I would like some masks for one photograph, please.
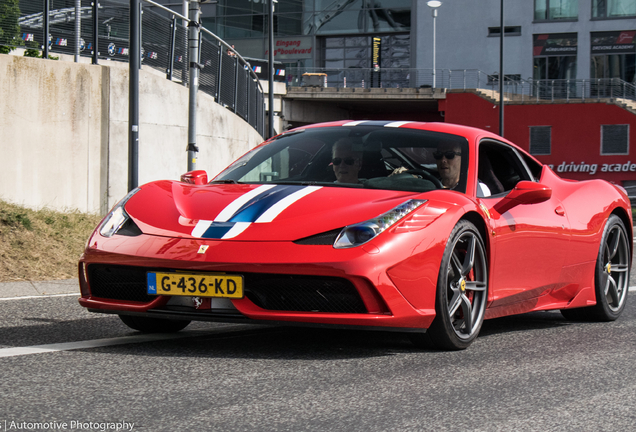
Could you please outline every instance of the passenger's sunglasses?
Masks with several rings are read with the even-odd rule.
[[[332,159],[332,164],[336,166],[341,164],[344,160],[345,165],[352,165],[354,164],[356,159],[352,157],[348,157],[344,158],[337,157]]]
[[[444,156],[447,160],[451,160],[456,156],[461,156],[461,152],[449,151],[444,152],[436,151],[434,152],[433,153],[433,157],[437,160],[441,160]]]

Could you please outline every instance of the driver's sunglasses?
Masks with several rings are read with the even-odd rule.
[[[354,164],[356,159],[352,157],[348,157],[344,158],[337,157],[332,159],[332,164],[336,166],[341,164],[344,160],[345,165],[352,165]]]
[[[456,156],[461,156],[461,152],[449,151],[444,152],[436,151],[434,152],[433,153],[433,157],[437,160],[441,160],[444,156],[447,160],[451,160]]]

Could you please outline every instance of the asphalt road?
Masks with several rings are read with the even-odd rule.
[[[123,325],[115,316],[88,313],[77,305],[76,296],[0,300],[0,430],[117,430],[166,431],[634,431],[636,420],[636,291],[632,291],[624,315],[614,323],[577,323],[565,321],[558,312],[544,312],[486,321],[480,337],[466,352],[417,351],[403,334],[378,332],[344,331],[195,323],[174,339],[145,340]]]

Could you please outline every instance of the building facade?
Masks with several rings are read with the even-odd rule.
[[[434,61],[437,69],[477,69],[489,74],[497,74],[499,69],[500,0],[443,0],[438,8],[434,36],[432,11],[425,0],[280,0],[275,4],[274,21],[274,56],[288,67],[337,69],[356,68],[394,68],[431,69]],[[504,74],[513,78],[532,79],[566,79],[619,78],[632,84],[635,80],[636,46],[636,0],[505,0],[504,7]],[[203,25],[234,46],[246,57],[268,58],[268,0],[219,0],[217,4],[204,8]],[[410,86],[419,86],[419,82],[412,82]]]

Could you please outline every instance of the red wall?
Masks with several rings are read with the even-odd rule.
[[[618,183],[628,180],[636,181],[636,115],[613,104],[599,103],[570,103],[568,104],[527,104],[506,105],[504,111],[504,127],[505,137],[525,150],[529,150],[530,126],[551,126],[551,155],[535,157],[543,163],[551,165],[560,176],[578,180],[601,178]],[[445,101],[440,101],[440,110],[445,111],[445,121],[481,128],[499,134],[499,110],[497,106],[472,93],[448,93]],[[629,124],[629,155],[601,156],[601,126],[613,124]],[[574,168],[581,169],[582,163],[586,172],[574,172]],[[592,174],[595,165],[597,171]]]

